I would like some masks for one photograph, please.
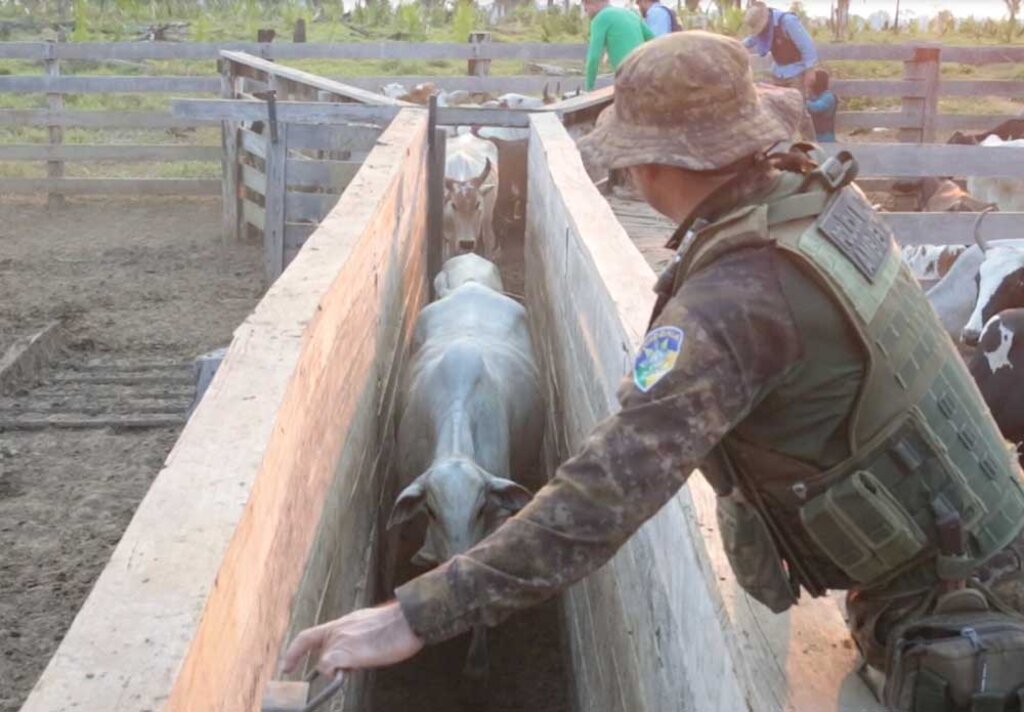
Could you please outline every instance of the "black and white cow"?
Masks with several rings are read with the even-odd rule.
[[[968,367],[1005,438],[1018,446],[1018,453],[1024,462],[1024,457],[1019,448],[1024,438],[1024,307],[1001,312],[987,321],[983,329],[975,352],[969,361]]]

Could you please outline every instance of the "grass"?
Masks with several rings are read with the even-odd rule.
[[[257,29],[273,28],[281,41],[289,42],[296,19],[306,18],[308,42],[350,42],[376,40],[462,42],[472,30],[488,29],[494,42],[529,42],[584,43],[588,30],[577,6],[568,12],[517,7],[498,25],[489,27],[485,15],[465,0],[452,9],[407,4],[394,11],[384,0],[362,0],[355,11],[344,13],[336,0],[322,0],[324,15],[316,22],[307,7],[294,0],[207,0],[204,9],[191,0],[72,0],[73,41],[129,41],[147,26],[179,21],[190,23],[181,40],[204,42],[254,40]],[[457,76],[466,74],[465,60],[302,60],[289,62],[291,66],[333,78],[402,75]],[[217,71],[213,60],[168,60],[135,62],[62,61],[63,73],[98,76],[211,76]],[[970,20],[951,33],[919,32],[909,27],[899,34],[859,29],[852,41],[859,43],[901,43],[939,40],[951,45],[1001,44],[1005,39],[1005,24]],[[213,162],[138,163],[66,163],[65,175],[107,177],[217,177],[220,168]],[[71,128],[64,130],[65,143],[218,144],[219,128],[204,128],[190,134],[176,135],[164,130],[114,130]],[[34,21],[37,27],[7,27],[3,40],[31,41],[52,38],[52,30],[40,29],[59,18],[45,14],[57,4],[34,0],[8,0],[0,4],[0,20]],[[156,94],[65,95],[65,107],[78,110],[136,111],[166,111],[171,96]],[[903,72],[902,62],[845,61],[829,63],[828,68],[836,79],[899,79]],[[951,97],[940,100],[940,110],[947,113],[1019,113],[1023,99]],[[1009,64],[985,66],[946,64],[941,69],[943,78],[1024,80],[1024,65]],[[0,127],[0,143],[43,143],[49,139],[45,126]],[[898,110],[899,99],[843,97],[843,111]],[[0,94],[0,109],[46,108],[46,98],[41,94]],[[46,166],[40,162],[0,162],[0,176],[43,177]],[[22,60],[0,60],[0,75],[41,75],[42,63]],[[526,62],[496,59],[490,67],[493,76],[528,74]],[[736,34],[742,14],[732,13],[712,23],[711,29]],[[809,23],[817,41],[830,42],[829,30],[819,24]],[[580,68],[580,62],[550,62]]]

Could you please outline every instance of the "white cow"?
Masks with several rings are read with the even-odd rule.
[[[1001,212],[1024,212],[1024,180],[1017,178],[987,177],[968,177],[967,182],[968,192],[977,199],[983,202],[996,204]],[[1006,150],[1019,150],[1020,160],[1024,160],[1024,139],[1005,140],[995,135],[990,135],[981,142],[981,146]]]
[[[937,245],[925,244],[923,245],[909,245],[901,247],[901,256],[904,262],[919,282],[929,282],[933,283],[947,274],[959,257],[968,249],[968,245]]]
[[[507,93],[498,97],[497,101],[502,108],[513,109],[539,109],[548,104],[554,103],[557,99],[557,95],[549,94],[548,85],[545,83],[542,97],[537,97],[516,93]]]
[[[445,193],[443,221],[444,243],[442,253],[445,260],[461,252],[482,250],[485,257],[497,258],[498,246],[493,224],[494,207],[499,183],[498,152],[495,144],[468,134],[448,138],[446,146]]]
[[[387,528],[403,524],[422,512],[428,516],[424,543],[412,560],[417,565],[435,565],[469,549],[530,500],[530,493],[512,479],[535,468],[543,434],[544,409],[539,370],[536,366],[524,308],[515,301],[473,281],[423,308],[414,333],[412,358],[405,379],[398,429],[398,472],[403,488],[394,506]],[[484,628],[475,629],[465,670],[466,675],[479,678],[487,670]]]
[[[434,280],[435,293],[439,299],[447,296],[462,285],[471,282],[476,282],[497,292],[504,292],[504,286],[498,267],[493,263],[473,253],[468,253],[453,257],[446,261]]]
[[[988,318],[1004,309],[1024,305],[1024,240],[998,240],[969,247],[959,258],[945,276],[926,293],[951,338],[972,345],[976,342],[982,326]]]
[[[399,99],[405,96],[409,93],[407,87],[399,83],[388,83],[380,87],[380,93],[389,98],[395,99]]]

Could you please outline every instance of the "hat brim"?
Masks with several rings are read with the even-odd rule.
[[[589,162],[612,169],[648,164],[668,165],[695,171],[708,171],[725,167],[767,148],[778,142],[797,139],[806,114],[803,98],[799,91],[757,84],[758,101],[742,115],[673,126],[657,126],[630,124],[620,120],[613,105],[606,108],[599,117],[594,130],[579,140],[579,150]]]

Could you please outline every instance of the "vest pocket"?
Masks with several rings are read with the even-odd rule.
[[[810,538],[848,575],[857,582],[866,583],[892,571],[924,550],[928,541],[924,533],[889,490],[870,471],[858,470],[800,508],[801,521]]]

